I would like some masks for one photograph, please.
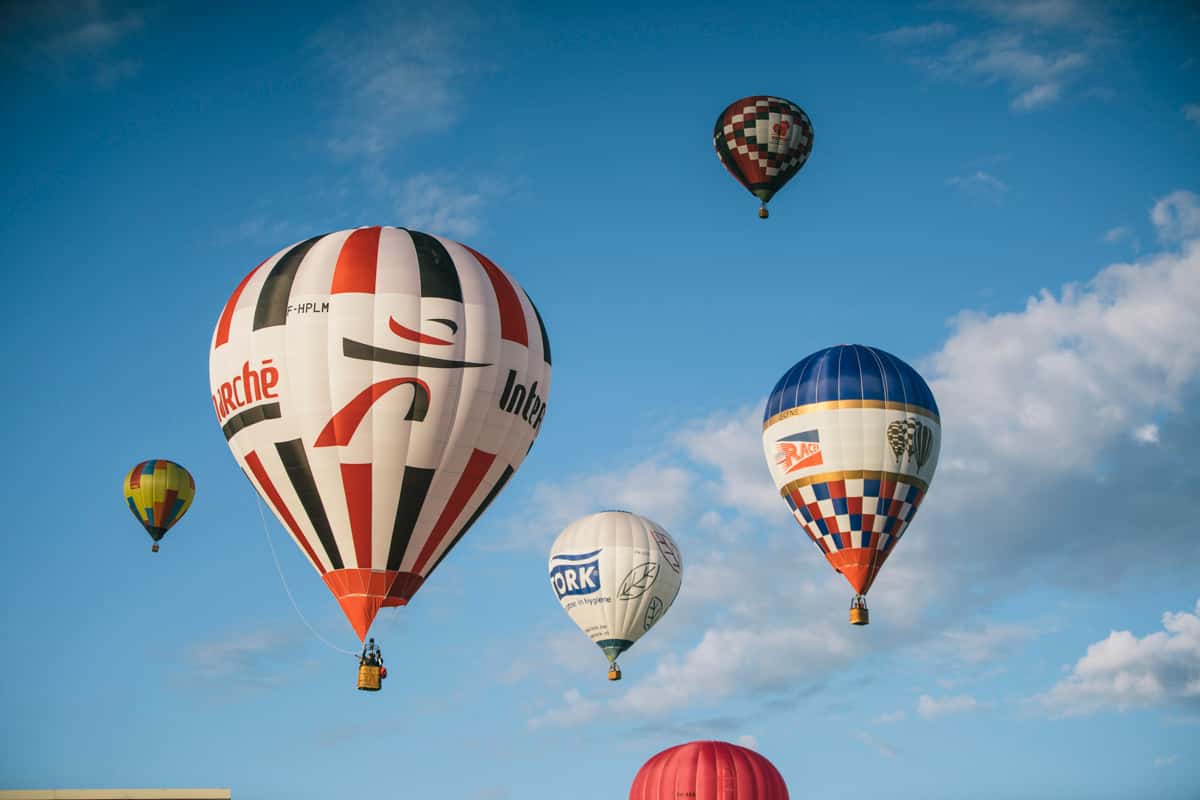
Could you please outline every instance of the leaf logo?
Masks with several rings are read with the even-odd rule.
[[[621,583],[618,593],[618,599],[624,600],[635,599],[649,590],[657,577],[659,569],[658,564],[654,562],[646,562],[633,568],[625,577]]]
[[[647,631],[658,619],[664,610],[665,605],[662,599],[654,595],[651,599],[644,617],[643,631]]]

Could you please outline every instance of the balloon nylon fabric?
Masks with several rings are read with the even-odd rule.
[[[194,480],[186,469],[172,461],[158,459],[138,463],[127,475],[123,484],[123,491],[130,510],[156,542],[185,514],[192,502],[195,492]]]
[[[939,410],[927,382],[909,365],[883,350],[859,345],[838,345],[808,355],[784,374],[770,394],[764,413],[763,448],[774,482],[795,518],[833,566],[859,594],[865,594],[917,512],[936,470],[941,434]]]
[[[505,485],[531,447],[545,415],[550,375],[550,348],[540,316],[518,283],[483,255],[461,244],[402,228],[368,227],[317,236],[276,253],[253,270],[234,291],[217,321],[210,357],[212,400],[220,426],[238,463],[327,584],[362,640],[381,605],[404,605]]]
[[[551,587],[563,608],[575,623],[604,651],[610,662],[630,647],[667,612],[678,594],[682,578],[682,563],[678,546],[663,528],[650,520],[627,511],[605,511],[577,520],[564,529],[551,547],[548,566]]]
[[[676,800],[683,797],[692,800],[788,800],[788,790],[782,776],[768,759],[748,748],[722,741],[696,741],[672,747],[657,754],[646,762],[635,777],[628,800]]]
[[[770,96],[750,96],[734,102],[721,112],[715,123],[713,137],[714,147],[721,162],[734,178],[765,204],[806,164],[813,145],[813,128],[807,114],[796,104],[784,99]]]

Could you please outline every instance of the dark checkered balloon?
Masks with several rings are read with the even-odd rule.
[[[809,118],[799,106],[785,99],[768,96],[750,96],[732,103],[718,116],[714,130],[714,146],[722,163],[734,178],[765,204],[803,167],[811,151],[813,140],[813,129]]]

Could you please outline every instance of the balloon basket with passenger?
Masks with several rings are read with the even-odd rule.
[[[364,646],[359,662],[357,689],[364,691],[380,691],[381,683],[387,676],[387,672],[384,666],[381,651],[376,645],[372,637]]]
[[[861,626],[869,624],[869,612],[866,603],[866,597],[860,594],[855,596],[851,603],[849,611],[849,621],[851,625]]]

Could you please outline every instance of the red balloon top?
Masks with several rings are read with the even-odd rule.
[[[629,800],[788,800],[788,791],[782,776],[769,760],[748,748],[721,741],[696,741],[669,748],[652,757],[639,771],[630,790]]]

